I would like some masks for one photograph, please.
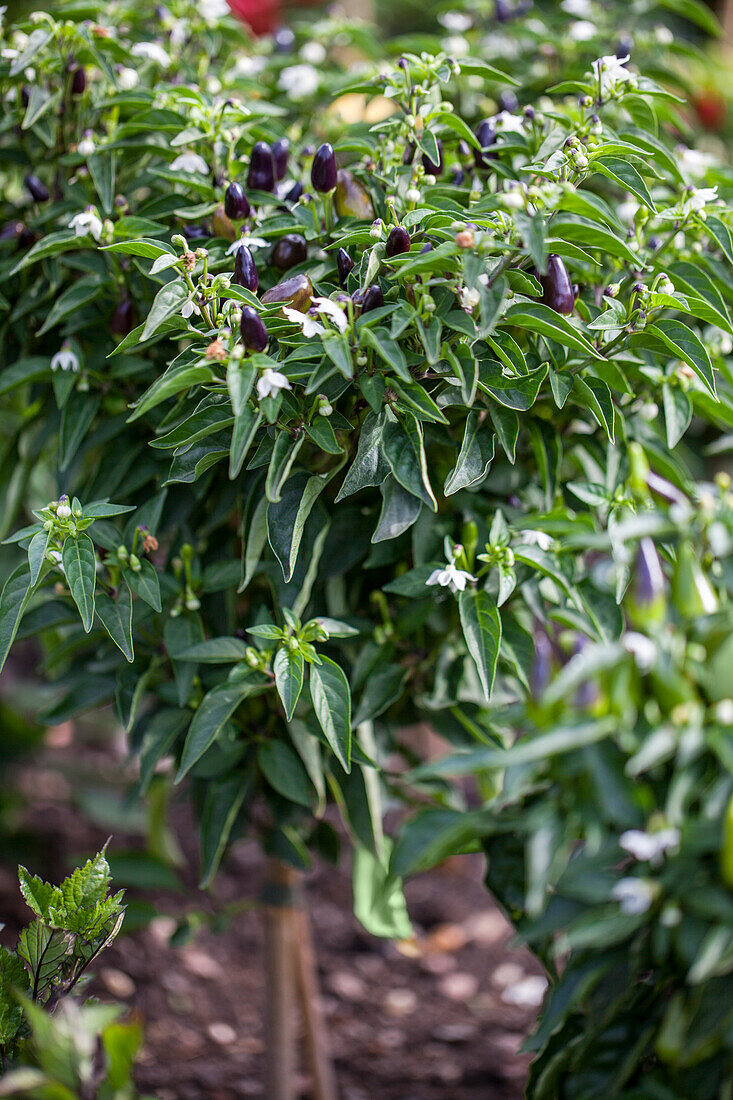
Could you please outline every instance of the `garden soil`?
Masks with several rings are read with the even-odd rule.
[[[479,856],[458,858],[409,882],[406,890],[418,943],[400,947],[368,936],[352,916],[350,879],[345,857],[337,868],[323,863],[306,876],[306,898],[313,930],[325,1018],[334,1057],[340,1100],[520,1100],[528,1061],[518,1050],[533,1021],[534,1007],[516,1003],[529,975],[540,973],[528,953],[512,945],[510,928],[481,886],[482,861]],[[154,870],[151,889],[128,888],[128,930],[101,958],[90,992],[123,1002],[145,1025],[145,1042],[136,1077],[140,1092],[164,1100],[234,1100],[266,1096],[263,1081],[263,991],[261,916],[257,904],[265,863],[253,844],[236,845],[217,878],[211,897],[196,891],[196,838],[184,801],[171,807],[173,833],[182,858],[178,872],[183,889],[162,889]],[[0,872],[0,915],[6,922],[0,941],[12,947],[19,923],[28,920],[11,865],[16,856],[47,878],[58,879],[113,834],[110,850],[114,870],[114,851],[144,849],[141,831],[132,829],[125,809],[121,747],[77,744],[67,726],[51,732],[42,753],[16,771],[16,841],[8,845]],[[190,915],[211,917],[233,902],[245,905],[221,931],[212,931],[209,920],[181,946],[170,946],[170,936]],[[298,1078],[298,1097],[311,1096],[305,1069]],[[123,883],[135,860],[121,862],[117,885]]]

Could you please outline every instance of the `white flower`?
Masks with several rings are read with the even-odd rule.
[[[593,38],[598,34],[598,29],[594,24],[587,20],[578,20],[571,25],[568,34],[570,39],[579,42],[588,41]]]
[[[263,71],[266,66],[266,59],[262,56],[243,56],[238,58],[235,64],[234,72],[236,76],[247,78],[253,78]]]
[[[188,32],[188,27],[186,22],[180,18],[172,21],[170,28],[170,41],[171,45],[177,48],[181,47],[185,43]]]
[[[342,334],[346,331],[349,323],[347,314],[341,306],[327,298],[321,297],[314,297],[312,300],[312,307],[319,313],[324,314],[332,320]]]
[[[548,983],[545,977],[533,974],[507,986],[501,993],[501,999],[508,1004],[524,1007],[536,1007],[541,1005]]]
[[[54,373],[59,369],[63,371],[70,371],[73,373],[78,373],[80,366],[78,357],[68,345],[63,345],[61,349],[52,356],[50,364],[51,369]]]
[[[283,374],[269,367],[266,367],[257,382],[257,394],[262,399],[267,397],[276,395],[281,389],[292,389],[289,379]]]
[[[138,74],[135,69],[128,67],[122,67],[117,75],[118,83],[121,90],[125,91],[129,91],[135,88],[140,80]]]
[[[306,98],[317,91],[320,80],[318,72],[311,64],[299,64],[283,68],[278,81],[278,87],[295,100]]]
[[[619,839],[620,846],[637,860],[657,864],[661,862],[661,858],[666,851],[678,848],[680,840],[680,831],[676,828],[667,828],[650,834],[640,830],[629,830],[623,833]]]
[[[425,583],[431,586],[438,585],[445,587],[450,587],[452,591],[464,591],[468,580],[475,581],[477,578],[466,571],[458,569],[454,561],[448,562],[444,569],[437,569],[433,571]]]
[[[68,224],[68,227],[75,230],[75,236],[80,237],[90,235],[97,241],[100,239],[103,227],[102,221],[99,217],[94,207],[88,207],[86,210],[74,216]]]
[[[624,63],[628,61],[630,57],[619,58],[614,55],[605,55],[592,63],[592,69],[596,80],[600,80],[600,92],[603,97],[614,91],[619,84],[632,80],[632,74],[625,67]]]
[[[563,11],[578,18],[584,18],[589,16],[592,12],[593,8],[591,0],[561,0],[560,6]]]
[[[633,657],[638,668],[643,672],[648,671],[653,665],[656,659],[657,651],[655,643],[646,636],[636,632],[630,631],[624,634],[621,640],[624,648]]]
[[[474,288],[462,287],[459,291],[459,296],[462,308],[469,313],[473,311],[480,301],[480,292]]]
[[[671,29],[665,25],[660,25],[655,26],[655,35],[657,42],[663,45],[671,45],[674,40],[674,35]]]
[[[229,14],[230,9],[225,0],[199,0],[198,8],[201,16],[208,22],[215,22]]]
[[[470,51],[470,45],[467,39],[462,35],[450,35],[441,41],[441,45],[444,51],[449,55],[455,58],[467,56]]]
[[[472,19],[468,14],[458,11],[448,11],[438,15],[438,21],[452,34],[462,34],[472,26]]]
[[[284,307],[283,313],[287,319],[297,324],[301,327],[303,334],[308,338],[325,333],[325,327],[307,314],[292,308]]]
[[[316,66],[322,63],[326,57],[326,49],[320,42],[310,41],[303,45],[300,51],[300,56],[307,64]]]
[[[226,251],[226,255],[233,255],[245,244],[250,250],[267,246],[268,242],[262,238],[246,236],[244,233],[240,238],[231,244]]]
[[[421,193],[419,189],[414,187],[410,187],[406,192],[405,197],[408,202],[415,204],[419,203],[421,200]]]
[[[132,55],[152,61],[163,68],[167,68],[170,64],[170,59],[166,51],[159,43],[151,42],[136,42],[131,48]]]
[[[195,153],[190,152],[179,155],[170,165],[170,170],[183,172],[187,174],[208,174],[209,170],[208,166],[203,158]]]
[[[86,157],[92,156],[94,154],[96,147],[94,139],[91,135],[87,135],[82,138],[82,140],[78,143],[77,150],[80,155]]]
[[[494,119],[495,128],[500,132],[509,133],[509,132],[524,133],[523,117],[512,113],[508,111],[501,111]]]
[[[633,223],[636,214],[639,208],[639,202],[629,198],[617,206],[617,214],[621,222],[629,225]]]
[[[63,520],[71,517],[71,509],[68,503],[68,497],[64,496],[58,501],[56,512],[57,517]]]
[[[532,546],[533,545],[538,546],[542,551],[549,551],[553,544],[553,538],[546,533],[541,531],[529,529],[519,532],[519,539],[523,544]]]
[[[628,877],[620,880],[612,889],[611,896],[619,903],[622,912],[629,915],[641,915],[650,908],[654,895],[651,884],[645,880],[634,877]]]
[[[48,557],[59,570],[62,574],[65,573],[64,567],[62,563],[62,555],[60,551],[52,549],[48,551]]]
[[[717,200],[718,194],[718,188],[716,186],[709,188],[690,188],[687,192],[682,204],[682,211],[684,215],[703,210],[706,205]]]
[[[199,308],[192,299],[187,299],[183,304],[181,308],[181,315],[187,319],[194,314],[198,315],[200,312]]]
[[[686,178],[695,179],[703,177],[709,168],[716,163],[716,159],[712,154],[695,149],[688,148],[682,144],[675,147],[675,158],[680,169]]]

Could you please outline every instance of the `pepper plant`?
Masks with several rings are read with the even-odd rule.
[[[399,878],[489,837],[489,884],[558,974],[547,941],[572,920],[566,907],[541,922],[550,894],[571,876],[589,928],[599,900],[623,934],[636,932],[610,869],[600,883],[595,862],[620,859],[618,838],[659,809],[650,832],[679,829],[689,807],[669,770],[653,775],[649,795],[624,788],[622,758],[640,751],[624,724],[641,714],[637,740],[651,739],[676,698],[663,673],[637,677],[634,661],[662,636],[658,662],[699,697],[701,646],[712,660],[729,638],[729,483],[705,487],[706,456],[725,454],[733,421],[731,174],[690,151],[681,108],[658,58],[652,76],[623,53],[568,63],[538,98],[512,103],[528,82],[463,49],[406,50],[390,68],[365,61],[355,81],[323,58],[323,80],[284,72],[277,42],[233,61],[229,32],[182,4],[173,9],[188,33],[150,26],[122,3],[98,11],[96,24],[39,15],[9,34],[0,80],[7,111],[4,347],[9,514],[26,512],[0,606],[2,656],[17,637],[39,636],[58,699],[44,717],[52,723],[112,701],[140,763],[140,794],[164,757],[193,798],[201,828],[202,884],[210,884],[228,843],[247,833],[280,859],[305,869],[314,851],[334,857],[339,837],[323,816],[329,799],[338,807],[354,847],[355,911],[379,935],[411,934]],[[558,1074],[607,1071],[594,1030],[620,1011],[631,1035],[638,1024],[651,958],[626,971],[636,1002],[596,1019],[582,957],[572,1015],[550,1015],[534,1088],[554,1088]],[[472,775],[478,810],[402,734],[425,721],[460,752],[459,772]],[[712,750],[700,765],[717,793],[704,815],[714,850],[731,782],[726,754]],[[396,850],[383,832],[381,796],[414,802],[418,792],[436,804],[403,825]],[[650,994],[658,1010],[674,975],[685,990],[680,956],[669,953]],[[661,554],[675,574],[675,619],[659,619]],[[362,112],[351,126],[337,110],[309,111],[326,86]],[[606,944],[569,930],[561,948],[599,948],[601,971],[619,977]],[[660,1050],[642,1041],[619,1090]],[[722,905],[709,914],[713,934],[726,919]],[[566,749],[578,782],[554,759]],[[709,876],[720,875],[713,849],[705,849]],[[582,1073],[567,1095],[590,1095]],[[254,97],[252,64],[267,97]]]

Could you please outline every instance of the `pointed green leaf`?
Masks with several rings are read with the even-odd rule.
[[[486,699],[490,699],[498,657],[501,639],[501,622],[495,600],[485,591],[467,587],[459,596],[459,610],[461,625],[468,650],[475,663]]]
[[[316,716],[326,738],[334,753],[345,770],[349,773],[351,766],[351,697],[348,681],[342,669],[330,658],[322,656],[320,665],[312,664],[310,668],[310,690]]]
[[[87,535],[81,534],[76,538],[69,536],[65,539],[62,550],[62,563],[69,588],[79,611],[84,629],[88,633],[92,626],[95,607],[96,557],[93,543]]]

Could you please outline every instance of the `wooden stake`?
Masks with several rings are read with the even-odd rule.
[[[295,1052],[296,1044],[294,1010],[295,1004],[295,983],[294,962],[296,942],[292,892],[298,877],[296,871],[276,859],[271,859],[268,863],[263,892],[263,918],[265,953],[265,1079],[267,1100],[295,1100]]]
[[[316,963],[309,919],[306,909],[302,905],[295,913],[296,931],[294,943],[294,959],[298,989],[304,1027],[306,1056],[313,1083],[313,1100],[337,1100],[336,1082],[331,1061],[318,984]]]

